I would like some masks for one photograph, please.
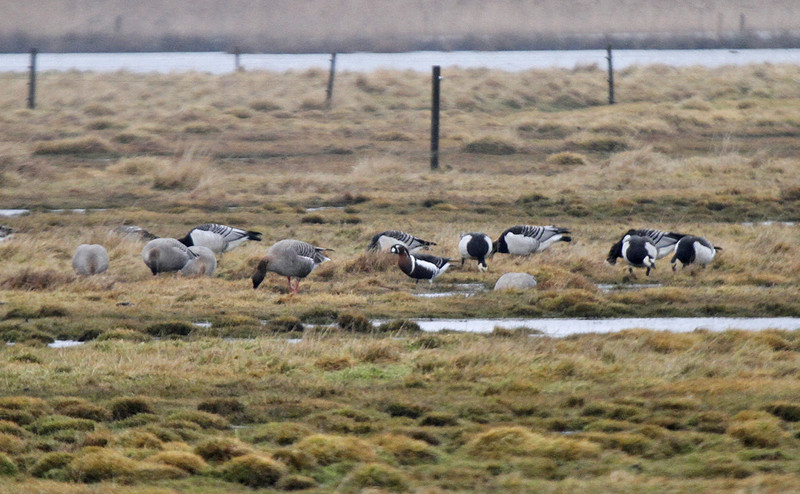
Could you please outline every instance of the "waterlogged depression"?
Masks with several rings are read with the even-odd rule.
[[[480,333],[491,333],[495,328],[512,329],[528,329],[543,336],[562,337],[579,334],[598,333],[610,333],[633,329],[641,329],[681,333],[699,330],[715,331],[736,330],[758,331],[770,329],[785,330],[800,330],[800,318],[787,318],[631,318],[609,319],[457,319],[415,320],[422,330],[427,332],[452,331]],[[47,346],[54,348],[67,348],[81,345],[85,343],[72,340],[57,340]],[[199,321],[192,324],[198,328],[209,329],[214,325],[208,321]],[[291,338],[286,341],[292,343],[300,343],[302,338]],[[376,327],[383,321],[374,321]]]
[[[680,333],[698,330],[722,331],[735,329],[753,331],[757,331],[769,329],[792,330],[800,329],[800,318],[630,318],[608,319],[457,319],[416,320],[423,331],[434,332],[445,330],[480,333],[492,332],[496,328],[512,329],[523,328],[533,330],[545,336],[562,337],[578,334],[593,333],[606,333],[617,332],[629,329],[644,329]]]

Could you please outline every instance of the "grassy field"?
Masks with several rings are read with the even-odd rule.
[[[511,73],[448,69],[443,82],[441,170],[429,171],[430,75],[411,72],[339,73],[332,108],[324,106],[326,72],[143,75],[68,72],[40,74],[37,110],[24,110],[25,78],[0,73],[0,208],[27,208],[31,214],[0,219],[16,233],[0,245],[0,333],[10,345],[0,355],[0,494],[16,492],[237,492],[242,483],[264,491],[369,492],[786,492],[796,484],[800,407],[795,398],[800,340],[790,331],[666,334],[643,330],[557,339],[531,335],[524,329],[473,335],[421,333],[409,319],[435,317],[795,316],[800,313],[798,137],[800,133],[800,67],[763,65],[721,69],[638,67],[617,73],[617,105],[606,106],[605,73],[596,67]],[[397,228],[438,243],[431,252],[456,258],[459,233],[482,230],[494,238],[517,223],[570,227],[573,240],[526,259],[496,255],[485,274],[458,262],[432,285],[414,283],[399,271],[392,257],[364,252],[373,233]],[[121,225],[137,225],[157,235],[178,237],[205,221],[263,231],[264,238],[223,255],[213,278],[152,276],[141,259],[142,240],[114,232]],[[603,262],[610,247],[628,228],[646,227],[702,235],[724,248],[709,268],[672,271],[664,258],[649,278]],[[274,273],[255,291],[249,277],[271,243],[282,238],[296,238],[336,250],[292,295]],[[81,279],[72,273],[70,258],[80,243],[100,243],[110,251],[111,267],[104,275]],[[510,271],[529,272],[540,282],[534,291],[492,292],[495,280]],[[459,290],[465,284],[487,288],[471,296],[419,297],[430,292]],[[61,350],[45,346],[55,339],[80,339],[87,344]]]

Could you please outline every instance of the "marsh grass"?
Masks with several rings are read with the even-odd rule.
[[[526,484],[537,479],[597,481],[635,461],[648,471],[656,471],[667,485],[711,486],[723,478],[749,478],[768,460],[774,476],[763,480],[779,487],[798,448],[790,405],[797,387],[786,367],[796,366],[796,352],[764,341],[759,333],[688,333],[664,349],[665,334],[641,330],[610,336],[586,335],[565,339],[446,335],[447,344],[423,344],[431,335],[407,336],[387,342],[359,336],[311,338],[290,346],[272,338],[228,342],[216,339],[162,340],[142,346],[120,341],[95,342],[62,353],[34,346],[29,351],[40,359],[39,390],[46,395],[44,383],[58,383],[60,395],[46,400],[18,395],[0,399],[2,409],[37,414],[37,419],[11,418],[0,448],[26,475],[91,483],[111,480],[144,485],[159,479],[193,476],[199,482],[217,475],[234,483],[273,485],[317,485],[325,489],[387,488],[399,481],[405,490],[430,486],[452,489],[452,479],[438,471],[466,469],[472,481],[505,486],[501,472],[510,466]],[[144,409],[140,398],[127,398],[125,420],[98,415],[84,439],[75,419],[50,415],[52,410],[103,403],[93,388],[119,375],[142,376],[142,372],[159,372],[159,380],[125,379],[123,392],[135,397],[146,389],[155,403]],[[381,372],[350,372],[347,386],[335,385],[339,371],[371,362],[417,369],[416,385]],[[218,416],[198,408],[244,412],[245,429],[231,430]],[[30,387],[33,378],[22,368],[8,363],[2,373],[17,388]],[[31,450],[28,443],[47,439],[61,444],[59,453]],[[239,399],[209,399],[222,384]],[[346,367],[318,365],[318,361],[348,360]],[[166,361],[183,373],[157,371]],[[74,369],[66,377],[56,369],[66,364]],[[790,340],[792,332],[774,332],[774,336]],[[73,366],[72,362],[91,360],[90,367]],[[123,408],[119,398],[109,408]],[[130,364],[119,365],[123,354]],[[752,362],[759,362],[755,378]],[[781,456],[768,452],[780,448]]]
[[[386,71],[338,74],[333,108],[324,108],[325,71],[230,74],[42,74],[39,109],[18,110],[25,86],[6,74],[0,123],[0,207],[31,209],[28,215],[1,218],[16,234],[0,244],[0,334],[13,344],[0,352],[0,453],[0,492],[84,492],[90,482],[104,492],[236,492],[251,480],[268,489],[542,492],[551,491],[790,491],[796,485],[798,337],[786,331],[669,334],[642,330],[554,339],[520,330],[499,330],[489,335],[423,334],[412,320],[422,317],[798,316],[800,186],[795,152],[800,102],[796,66],[760,66],[718,68],[633,67],[618,74],[618,105],[605,106],[605,72],[596,67],[503,73],[449,69],[443,87],[440,171],[429,172],[429,78],[422,73]],[[181,237],[193,226],[211,221],[261,231],[265,237],[221,256],[215,278],[153,277],[140,260],[143,237],[110,233],[122,225],[136,225],[159,236]],[[628,229],[644,226],[702,235],[724,248],[710,267],[672,271],[664,258],[648,279],[603,262],[611,244]],[[494,255],[485,274],[458,263],[457,240],[465,231],[484,231],[493,238],[515,224],[569,226],[574,239],[527,258]],[[267,247],[280,238],[298,238],[333,249],[331,259],[304,280],[297,295],[286,294],[286,280],[271,273],[257,291],[248,280]],[[364,252],[372,234],[396,227],[437,243],[428,252],[455,258],[452,268],[431,285],[415,283],[399,271],[395,256]],[[69,259],[79,243],[101,243],[110,251],[111,269],[101,277],[76,278]],[[540,282],[535,291],[430,297],[471,284],[490,288],[503,272],[529,272]],[[44,346],[55,339],[84,339],[82,347],[53,350]]]

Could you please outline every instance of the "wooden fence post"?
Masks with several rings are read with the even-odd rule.
[[[440,84],[441,78],[440,73],[440,66],[433,66],[432,77],[432,103],[431,126],[431,161],[430,165],[432,170],[437,170],[439,167],[439,124],[440,102]]]
[[[29,90],[28,94],[27,105],[29,109],[35,109],[36,76],[36,58],[38,51],[36,48],[32,48],[30,54],[29,79]]]
[[[235,71],[239,72],[241,69],[240,58],[241,52],[240,47],[236,46],[233,53],[235,58]]]
[[[612,46],[609,44],[607,48],[608,74],[609,93],[608,100],[610,105],[615,104],[614,89],[613,63],[612,60]]]
[[[334,83],[335,71],[336,53],[331,53],[330,64],[329,77],[326,90],[326,105],[329,109],[332,105],[332,100]]]

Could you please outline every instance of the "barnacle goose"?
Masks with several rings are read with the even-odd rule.
[[[525,256],[543,251],[558,241],[569,242],[573,239],[567,235],[571,232],[567,229],[551,225],[545,226],[517,225],[506,230],[502,233],[496,243],[496,252],[501,253]]]
[[[622,257],[628,264],[629,273],[633,275],[633,267],[646,268],[646,275],[649,276],[651,269],[655,269],[655,262],[658,250],[656,246],[649,237],[634,235],[627,235],[622,239],[621,253]]]
[[[680,262],[683,267],[690,264],[700,264],[704,269],[707,264],[711,263],[715,256],[717,250],[721,250],[723,248],[714,245],[705,238],[691,235],[686,235],[678,241],[675,247],[675,253],[671,261],[673,272],[677,267],[677,262]]]
[[[621,250],[625,236],[639,236],[647,238],[653,243],[657,250],[656,260],[664,257],[674,250],[675,245],[685,234],[670,232],[665,232],[660,230],[647,228],[641,229],[631,229],[626,232],[619,241],[612,245],[606,260],[610,264],[615,265],[617,258],[623,258]]]
[[[473,232],[462,235],[458,245],[459,252],[462,258],[461,262],[462,268],[466,259],[474,259],[478,261],[478,267],[479,271],[486,271],[488,268],[486,259],[491,257],[494,252],[494,246],[490,237],[484,233],[477,233]]]
[[[230,251],[248,240],[261,241],[261,232],[247,231],[225,225],[212,223],[198,225],[188,232],[187,235],[178,240],[188,247],[196,245],[207,247],[215,253],[220,254]]]

